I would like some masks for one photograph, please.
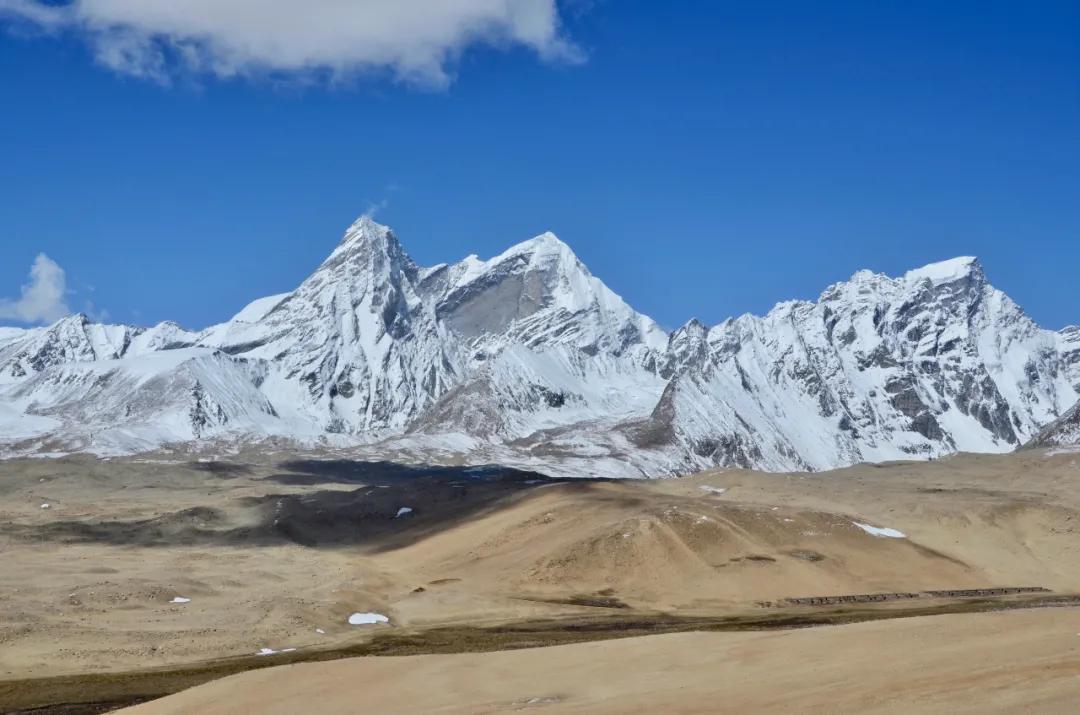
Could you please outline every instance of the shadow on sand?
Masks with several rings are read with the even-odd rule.
[[[103,544],[134,547],[172,547],[188,545],[261,546],[296,544],[308,547],[360,547],[372,553],[400,548],[523,499],[540,487],[557,483],[586,494],[602,480],[583,479],[563,480],[495,465],[464,467],[406,465],[379,461],[323,460],[293,460],[280,463],[261,477],[259,468],[226,462],[192,462],[183,468],[225,479],[245,478],[247,484],[267,483],[269,494],[238,498],[223,504],[218,496],[212,504],[191,506],[147,519],[125,520],[89,519],[56,521],[40,524],[9,524],[0,526],[0,531],[23,540]],[[309,491],[274,492],[273,485],[312,487]],[[356,489],[342,489],[342,485],[355,485]]]

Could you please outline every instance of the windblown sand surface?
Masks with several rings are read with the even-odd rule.
[[[864,466],[817,475],[772,475],[733,470],[662,482],[557,481],[501,469],[420,468],[248,454],[227,462],[186,462],[168,454],[154,459],[97,460],[86,457],[0,462],[0,705],[53,704],[49,698],[35,700],[29,680],[59,675],[87,676],[253,656],[263,648],[278,652],[257,659],[268,664],[344,650],[386,633],[421,638],[410,652],[423,652],[423,635],[432,629],[490,627],[525,622],[670,616],[711,618],[784,616],[807,611],[782,603],[788,597],[1037,585],[1061,594],[1080,594],[1080,453],[1027,452],[1008,456],[964,455],[936,462]],[[352,613],[383,613],[390,624],[349,626]],[[1058,618],[1065,610],[1000,615],[1004,618]],[[709,634],[721,651],[743,635]],[[866,663],[884,667],[878,650],[868,649]],[[901,532],[906,538],[873,535],[881,529]],[[830,634],[861,633],[857,630],[827,629]],[[872,626],[904,630],[900,622]]]
[[[299,712],[396,714],[530,712],[575,713],[1076,713],[1080,695],[1080,608],[917,618],[770,633],[685,633],[497,653],[349,659],[327,663],[295,665],[249,672],[124,711],[133,715],[223,715],[235,713],[286,715]]]

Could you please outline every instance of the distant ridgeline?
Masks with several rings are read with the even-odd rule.
[[[559,474],[614,476],[668,476],[720,465],[777,471],[819,470],[868,461],[932,458],[957,451],[1006,452],[1033,439],[1046,444],[1078,441],[1077,411],[1068,412],[1080,397],[1080,328],[1052,332],[1038,327],[1012,300],[989,284],[977,259],[961,258],[921,268],[896,279],[863,270],[824,291],[817,302],[782,302],[764,317],[745,315],[709,328],[694,319],[670,334],[633,309],[590,273],[567,246],[549,232],[484,261],[472,255],[457,263],[421,268],[408,256],[390,229],[361,217],[325,261],[293,292],[256,300],[227,322],[195,333],[168,322],[149,328],[97,324],[78,314],[41,329],[0,328],[0,452],[9,455],[79,451],[119,455],[170,446],[216,450],[255,440],[271,440],[284,446],[350,448],[433,462],[502,463]]]

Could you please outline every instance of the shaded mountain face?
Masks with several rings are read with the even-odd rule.
[[[933,457],[955,451],[1005,451],[1025,442],[1071,407],[1080,393],[1080,329],[1048,332],[1035,325],[1008,297],[990,286],[977,260],[965,258],[925,267],[896,279],[864,271],[826,290],[817,302],[782,303],[764,317],[743,316],[710,328],[694,320],[669,335],[607,288],[553,234],[544,234],[485,261],[476,257],[429,268],[417,266],[388,228],[363,217],[351,226],[336,249],[295,291],[254,301],[228,322],[194,333],[167,322],[149,329],[99,325],[77,315],[37,330],[0,329],[0,434],[7,453],[49,450],[137,451],[173,443],[226,443],[271,437],[330,446],[372,445],[399,454],[520,463],[534,468],[627,476],[678,474],[718,464],[776,470],[822,469],[869,460]]]
[[[1080,401],[1077,404],[1056,420],[1039,431],[1025,446],[1029,448],[1050,447],[1080,447]]]

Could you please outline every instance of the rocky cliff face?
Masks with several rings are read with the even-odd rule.
[[[295,421],[311,422],[330,434],[380,434],[402,428],[458,380],[456,348],[431,306],[419,293],[420,270],[406,254],[390,230],[365,218],[355,223],[329,257],[298,288],[244,325],[209,331],[198,343],[273,366],[261,389]]]
[[[677,372],[659,407],[663,420],[675,425],[672,443],[686,453],[689,466],[718,464],[763,467],[774,470],[819,469],[862,461],[933,457],[955,451],[1004,451],[1015,448],[1069,406],[1075,393],[1067,356],[1060,350],[1059,336],[1039,328],[1007,296],[990,286],[976,259],[962,258],[912,271],[897,280],[865,271],[827,289],[816,303],[784,302],[764,317],[744,316],[709,329],[701,348]]]
[[[94,324],[81,315],[32,331],[0,328],[0,427],[8,427],[8,453],[47,449],[142,450],[166,443],[247,440],[271,436],[339,446],[373,443],[420,457],[449,450],[466,459],[518,462],[536,468],[559,465],[612,474],[676,474],[718,464],[776,470],[822,469],[867,460],[932,457],[958,450],[1003,452],[1025,442],[1071,407],[1080,393],[1080,329],[1052,333],[1039,328],[1005,295],[992,287],[975,258],[955,259],[892,278],[864,271],[826,290],[816,302],[785,302],[763,317],[743,316],[709,328],[694,320],[669,335],[605,287],[552,233],[526,241],[487,261],[471,256],[455,264],[417,267],[390,230],[364,217],[351,226],[336,249],[295,291],[255,301],[229,321],[194,334],[168,322],[148,329]]]
[[[1042,429],[1025,446],[1029,448],[1050,447],[1080,447],[1080,401],[1059,418]]]

